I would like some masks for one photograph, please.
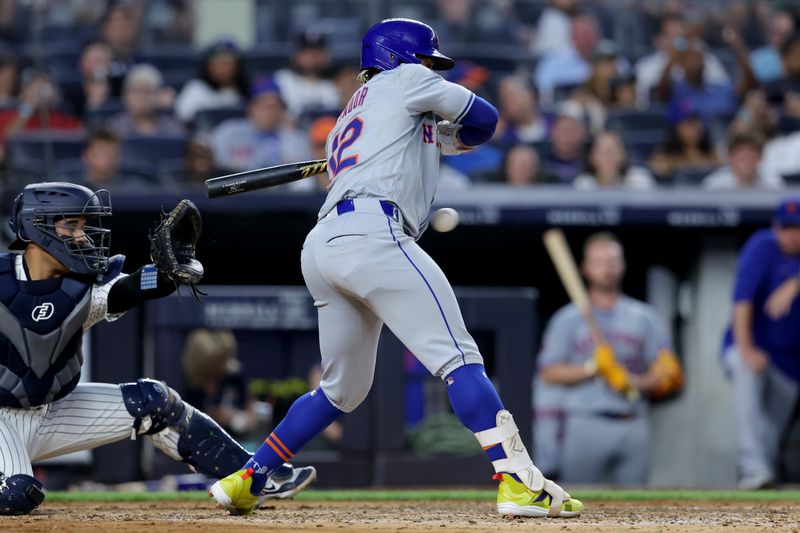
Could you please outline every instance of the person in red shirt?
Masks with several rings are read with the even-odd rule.
[[[79,130],[82,126],[80,120],[76,117],[57,110],[56,106],[60,100],[60,94],[57,87],[46,72],[34,70],[27,70],[22,77],[22,88],[20,94],[19,105],[15,108],[0,110],[0,139],[5,141],[22,131],[39,130]]]

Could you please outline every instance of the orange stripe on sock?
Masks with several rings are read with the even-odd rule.
[[[277,446],[268,438],[265,442],[276,452],[283,461],[287,461],[289,460]]]
[[[268,438],[271,437],[285,452],[289,457],[294,457],[295,454],[290,451],[280,440],[273,431]]]

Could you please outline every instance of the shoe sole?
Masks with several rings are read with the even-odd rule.
[[[312,467],[312,473],[307,479],[292,490],[287,492],[275,495],[268,495],[260,496],[255,508],[258,509],[265,501],[280,499],[280,500],[291,499],[315,482],[317,478],[317,472],[315,468]]]
[[[497,503],[497,510],[499,515],[507,515],[512,517],[516,516],[535,517],[549,517],[549,508],[544,508],[536,506],[522,506],[512,503]],[[566,511],[562,510],[556,517],[560,517],[567,518],[579,516],[582,513],[578,511]]]

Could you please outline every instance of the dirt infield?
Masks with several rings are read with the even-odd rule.
[[[482,502],[279,502],[248,517],[232,517],[201,502],[165,502],[135,503],[46,503],[32,515],[23,517],[0,517],[0,531],[7,532],[110,532],[192,532],[215,529],[235,532],[257,530],[273,532],[290,531],[388,531],[406,533],[429,531],[520,531],[525,530],[575,532],[586,531],[684,531],[699,532],[772,530],[800,533],[800,505],[796,501],[766,502],[651,501],[630,503],[626,502],[592,501],[582,517],[570,519],[507,519],[494,514],[494,504]]]

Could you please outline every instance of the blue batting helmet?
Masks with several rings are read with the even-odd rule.
[[[71,271],[80,274],[95,275],[103,272],[107,269],[110,246],[110,230],[102,227],[101,218],[111,215],[110,193],[104,189],[94,192],[84,186],[63,182],[29,184],[15,199],[8,225],[17,238],[8,248],[15,249],[24,249],[30,241],[39,245]],[[60,232],[57,223],[70,217],[85,217],[86,222],[79,232],[71,231],[68,225]]]
[[[426,24],[410,19],[396,18],[381,21],[371,27],[362,40],[361,69],[374,68],[381,70],[392,70],[402,63],[421,63],[420,57],[427,57],[433,60],[433,69],[438,70],[448,70],[454,67],[455,61],[439,52],[439,40],[434,30]]]

